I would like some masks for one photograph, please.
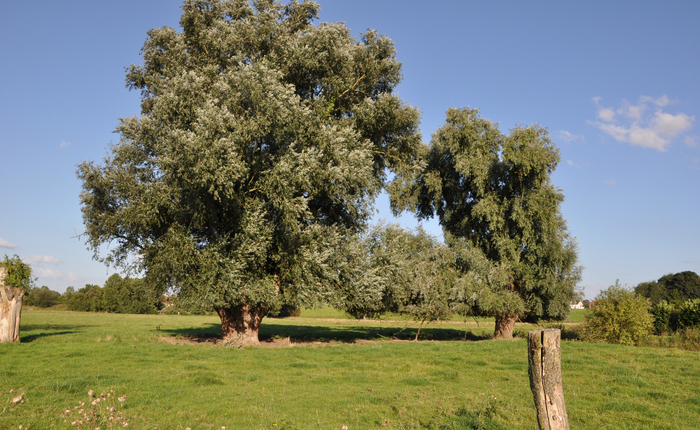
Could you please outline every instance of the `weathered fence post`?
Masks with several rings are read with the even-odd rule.
[[[540,430],[569,430],[568,418],[565,405],[562,382],[561,367],[561,350],[560,346],[561,332],[557,329],[545,329],[529,331],[529,370],[530,384],[533,395]]]

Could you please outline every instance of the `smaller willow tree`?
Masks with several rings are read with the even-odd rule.
[[[386,184],[389,169],[405,176],[415,166],[423,144],[417,128],[419,112],[392,93],[402,76],[392,41],[370,30],[357,41],[343,23],[313,25],[320,7],[312,1],[281,3],[271,0],[246,1],[188,0],[182,6],[181,32],[167,27],[150,31],[142,52],[145,64],[128,68],[127,86],[142,93],[141,116],[122,119],[117,131],[122,137],[102,166],[87,162],[80,165],[78,175],[83,182],[82,207],[88,245],[99,259],[118,265],[135,264],[153,289],[175,288],[184,304],[214,308],[221,318],[223,339],[241,344],[258,342],[258,327],[269,309],[285,304],[296,306],[338,296],[335,291],[343,286],[332,258],[367,223],[375,197]],[[105,259],[98,254],[103,243],[117,242]]]
[[[30,290],[34,284],[31,267],[25,263],[16,255],[11,258],[5,255],[3,261],[0,261],[0,343],[16,342],[20,342],[20,328],[21,314],[24,294]]]
[[[570,236],[559,208],[564,198],[560,190],[551,183],[550,177],[560,159],[558,150],[550,140],[546,129],[537,125],[516,128],[508,135],[501,134],[496,124],[480,117],[478,109],[449,109],[446,124],[433,135],[425,169],[413,184],[408,184],[403,193],[395,193],[395,207],[412,207],[420,218],[438,217],[445,233],[446,241],[456,252],[458,266],[465,277],[453,288],[451,300],[456,309],[463,313],[496,317],[494,338],[510,338],[517,318],[544,319],[562,319],[568,315],[571,302],[577,298],[576,286],[582,269],[577,264],[577,250],[575,240]]]
[[[334,266],[342,268],[341,275],[344,279],[343,285],[349,287],[343,290],[341,297],[352,297],[352,300],[339,300],[336,306],[357,317],[374,316],[387,312],[393,312],[403,314],[422,323],[429,322],[447,316],[452,312],[449,300],[450,293],[461,274],[455,269],[455,260],[453,251],[428,234],[420,227],[413,231],[406,230],[397,225],[381,223],[372,227],[368,233],[356,238],[344,248],[344,252],[335,256],[343,262]]]

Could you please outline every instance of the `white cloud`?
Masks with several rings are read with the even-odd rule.
[[[61,260],[52,256],[31,255],[23,259],[27,264],[41,265],[45,263],[50,264],[57,264],[61,263]]]
[[[71,143],[67,141],[63,140],[62,140],[59,145],[60,149],[65,149],[72,145],[71,144]]]
[[[693,147],[697,147],[700,143],[700,136],[688,136],[684,139],[684,143],[688,146]]]
[[[572,166],[574,165],[574,162],[570,160],[566,160],[566,163]]]
[[[567,131],[563,130],[560,130],[557,134],[557,135],[560,139],[565,141],[569,143],[577,141],[583,141],[585,140],[584,136],[580,135],[576,135]]]
[[[617,126],[613,124],[604,124],[596,122],[590,124],[594,125],[617,140],[620,141],[626,141],[629,131],[623,127]]]
[[[670,142],[669,140],[662,137],[658,131],[649,128],[645,128],[633,125],[626,131],[627,135],[627,139],[618,139],[618,140],[640,146],[656,149],[661,151],[665,151],[667,146]]]
[[[655,100],[654,103],[659,107],[663,107],[672,103],[669,99],[667,95],[664,94],[663,96]]]
[[[3,238],[0,237],[0,248],[16,249],[20,248],[18,246],[11,243]]]
[[[637,104],[633,105],[626,100],[622,100],[622,106],[616,110],[609,107],[605,107],[600,104],[601,98],[596,96],[592,99],[597,108],[597,118],[604,122],[594,121],[589,121],[589,123],[612,137],[617,141],[654,149],[665,152],[672,139],[686,132],[692,128],[696,118],[681,112],[675,114],[664,112],[662,108],[675,102],[671,101],[666,94],[662,96],[655,99],[648,96],[641,96]],[[657,107],[653,114],[648,113],[650,102]],[[690,146],[695,142],[694,138],[687,137],[684,142]],[[615,120],[619,117],[619,121]]]
[[[695,118],[682,113],[676,114],[676,115],[665,113],[660,110],[657,110],[651,122],[653,127],[663,133],[671,137],[674,137],[688,130],[692,127]]]
[[[613,186],[616,185],[616,184],[615,180],[605,180],[604,182],[609,185]]]
[[[611,109],[607,108],[600,108],[598,112],[598,118],[604,121],[608,122],[612,122],[614,119],[615,115],[615,111]]]
[[[33,274],[39,278],[57,279],[69,282],[80,282],[84,278],[72,272],[66,274],[62,272],[42,267],[37,267],[39,268],[33,269]]]
[[[622,107],[617,110],[618,114],[625,116],[634,121],[639,121],[642,117],[647,108],[645,104],[641,103],[637,105],[631,105],[627,100],[623,100]]]
[[[700,264],[700,261],[690,260],[683,260],[682,263],[687,264]]]

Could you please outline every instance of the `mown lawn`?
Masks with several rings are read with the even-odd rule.
[[[23,312],[22,343],[0,345],[0,361],[3,366],[0,382],[0,429],[73,428],[59,414],[87,398],[87,392],[113,389],[117,395],[128,395],[123,412],[131,420],[128,428],[143,429],[292,429],[367,429],[377,428],[398,429],[537,429],[527,373],[527,348],[525,340],[503,341],[484,340],[494,327],[487,324],[433,324],[423,329],[421,337],[452,340],[412,342],[391,340],[406,323],[348,321],[332,322],[310,318],[266,319],[261,334],[266,339],[290,337],[292,342],[311,341],[294,347],[233,349],[201,344],[165,343],[161,337],[181,339],[194,335],[202,339],[219,334],[216,316],[123,315],[40,311]],[[700,359],[698,352],[619,346],[566,341],[562,342],[562,367],[567,408],[572,429],[677,429],[700,428]],[[407,328],[397,336],[409,340],[415,334],[415,328]],[[11,399],[23,391],[27,401],[13,405]],[[518,326],[518,333],[526,333],[530,326]]]

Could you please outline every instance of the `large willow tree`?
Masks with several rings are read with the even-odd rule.
[[[389,169],[403,177],[411,173],[422,147],[417,127],[419,112],[391,93],[402,77],[392,41],[369,30],[357,41],[342,23],[313,25],[320,6],[310,1],[285,5],[271,0],[252,1],[187,0],[182,7],[181,31],[166,27],[149,31],[142,53],[144,64],[127,69],[127,86],[142,93],[141,115],[122,119],[116,131],[122,136],[101,165],[88,162],[79,165],[78,176],[83,182],[81,201],[88,245],[103,262],[144,270],[150,287],[176,289],[184,301],[215,308],[221,318],[223,339],[243,343],[257,343],[259,325],[269,308],[285,303],[307,303],[334,295],[334,288],[343,289],[331,255],[349,238],[365,226],[374,198],[386,183]],[[100,255],[101,246],[111,242],[108,255]]]
[[[562,192],[551,183],[551,175],[560,159],[558,150],[548,137],[547,130],[537,125],[517,127],[508,135],[501,134],[496,124],[480,117],[478,109],[449,109],[446,123],[433,135],[425,168],[416,182],[405,184],[410,192],[398,197],[423,218],[438,217],[447,241],[457,256],[457,265],[463,274],[461,281],[453,290],[451,300],[455,309],[465,313],[496,317],[495,338],[511,338],[514,324],[518,318],[545,319],[561,319],[568,315],[570,302],[577,298],[576,286],[580,277],[575,240],[570,236],[559,208],[564,198]]]

